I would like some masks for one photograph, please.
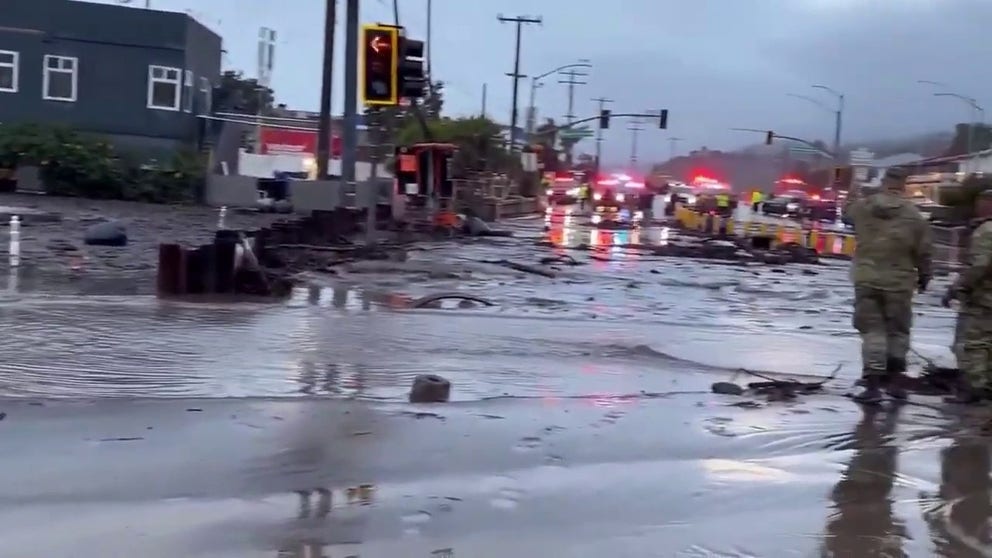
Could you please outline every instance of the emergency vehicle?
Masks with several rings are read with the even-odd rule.
[[[627,224],[639,224],[644,218],[644,209],[650,201],[651,193],[644,182],[624,173],[615,173],[602,177],[594,183],[592,191],[593,214],[592,219],[593,224],[608,222]]]
[[[578,203],[582,184],[582,177],[579,175],[570,171],[562,171],[555,173],[546,173],[544,181],[546,188],[545,194],[549,203],[561,205],[572,204]]]

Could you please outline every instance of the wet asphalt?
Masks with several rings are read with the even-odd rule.
[[[90,281],[20,283],[1,295],[0,432],[5,454],[0,486],[0,557],[66,556],[316,557],[471,556],[984,556],[989,542],[989,458],[982,411],[958,411],[928,397],[866,413],[843,396],[858,374],[858,340],[850,326],[851,293],[845,263],[775,267],[657,258],[630,245],[679,240],[670,230],[601,231],[564,216],[546,232],[542,219],[511,222],[517,238],[424,245],[403,262],[353,264],[334,275],[314,275],[283,304],[164,301]],[[710,394],[714,381],[750,381],[741,368],[791,376],[825,375],[839,363],[841,376],[821,394],[787,402]],[[938,305],[941,283],[918,299],[914,347],[929,358],[947,361],[954,315]],[[452,403],[425,406],[404,403],[410,381],[420,373],[438,373],[453,381]],[[495,306],[410,309],[411,300],[436,292],[463,292],[489,299]],[[555,279],[516,271],[492,262],[507,259],[531,265],[552,254],[569,254],[579,265],[560,265]]]

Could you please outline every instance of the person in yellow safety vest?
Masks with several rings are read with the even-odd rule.
[[[756,213],[759,211],[759,206],[763,203],[764,199],[764,194],[759,190],[755,190],[752,194],[751,198],[752,206],[752,211]]]
[[[552,194],[551,189],[551,183],[548,177],[544,175],[541,180],[541,186],[544,195],[550,198]]]
[[[729,209],[730,199],[728,195],[721,193],[722,194],[717,194],[716,199],[718,211],[721,213]]]
[[[589,193],[590,189],[588,183],[584,182],[579,186],[579,198],[580,210],[584,211],[585,209],[586,203],[589,197]]]

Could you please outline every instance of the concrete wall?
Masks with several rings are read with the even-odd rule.
[[[306,212],[316,209],[332,209],[343,206],[364,207],[368,202],[364,193],[369,191],[366,187],[369,183],[360,184],[358,197],[351,193],[337,180],[320,181],[292,180],[289,183],[289,198],[296,212]],[[257,197],[257,178],[246,176],[213,174],[208,177],[206,191],[206,204],[213,206],[248,207],[253,206]],[[388,203],[391,198],[392,186],[392,179],[379,179],[374,184],[374,190],[377,194],[379,203]]]
[[[238,172],[243,175],[257,177],[272,177],[275,171],[296,172],[309,171],[313,169],[313,158],[306,154],[298,155],[268,155],[248,153],[241,149],[238,156]],[[372,165],[368,162],[356,161],[356,181],[361,182],[367,180],[371,174]],[[329,159],[328,174],[335,175],[340,175],[341,159]],[[378,177],[392,178],[381,163],[376,173]]]

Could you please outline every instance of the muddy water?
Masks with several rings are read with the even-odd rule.
[[[563,267],[557,280],[512,272],[486,261],[505,258],[529,262],[554,251],[526,241],[544,238],[539,226],[520,225],[521,240],[430,247],[397,269],[360,265],[297,291],[286,304],[188,303],[106,293],[81,296],[64,287],[9,290],[0,305],[3,357],[0,367],[5,466],[0,486],[0,556],[122,555],[139,547],[143,556],[441,556],[742,556],[982,556],[989,539],[989,457],[976,417],[953,412],[928,399],[866,415],[841,396],[858,372],[857,340],[850,330],[850,293],[844,266],[769,268],[658,260],[624,247],[613,235],[576,227],[569,231],[593,250],[573,254],[583,265]],[[788,404],[711,395],[708,384],[737,377],[738,367],[795,375],[825,373],[842,362],[842,378],[824,394]],[[931,357],[945,357],[953,316],[936,305],[936,294],[919,297],[914,346]],[[454,404],[414,408],[402,402],[412,375],[438,372],[454,381]],[[410,309],[409,301],[428,293],[454,290],[489,297],[496,307]],[[315,492],[304,507],[296,490],[330,489],[330,506]],[[33,526],[48,525],[40,538]]]

